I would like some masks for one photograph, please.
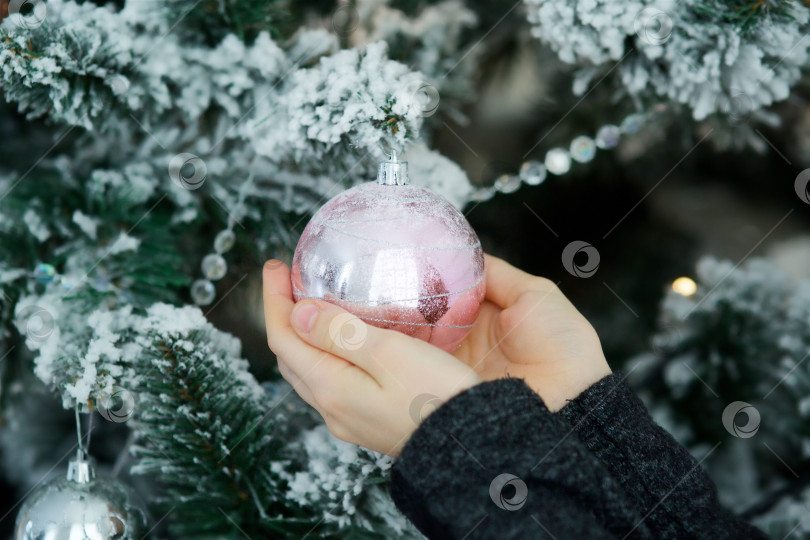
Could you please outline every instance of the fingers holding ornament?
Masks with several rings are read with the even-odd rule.
[[[385,366],[397,350],[407,349],[410,339],[398,333],[366,324],[361,318],[335,305],[325,302],[308,300],[297,303],[293,310],[291,319],[296,332],[305,342],[334,356],[350,363],[366,373],[381,387],[391,376],[390,367]]]
[[[288,382],[296,393],[308,404],[314,408],[323,416],[323,414],[319,408],[317,403],[311,390],[304,380],[295,373],[281,357],[277,357],[277,366],[282,378]]]
[[[464,216],[448,202],[424,188],[407,185],[407,164],[394,160],[381,166],[378,181],[361,184],[338,195],[316,212],[300,238],[291,267],[269,263],[265,268],[265,309],[269,344],[279,357],[279,367],[302,396],[320,412],[335,436],[386,453],[397,451],[416,426],[408,410],[415,397],[427,393],[445,399],[481,381],[474,371],[446,352],[455,350],[472,329],[484,301],[486,284],[484,260],[480,242]]]
[[[357,316],[327,302],[309,300],[295,304],[292,299],[289,268],[277,261],[267,261],[263,271],[264,284],[263,291],[266,328],[269,346],[276,355],[288,359],[285,365],[300,377],[312,370],[317,363],[324,361],[323,355],[329,352],[332,358],[326,363],[352,364],[376,377],[384,376],[373,360],[366,345],[368,340],[377,341],[402,337],[396,334],[383,337],[374,332],[369,339],[369,330],[379,330],[367,324]]]
[[[513,266],[502,259],[488,254],[484,254],[486,269],[486,298],[502,308],[507,308],[517,302],[521,295],[530,290],[535,290],[543,293],[552,292],[556,289],[556,285],[548,279],[533,275]]]
[[[292,299],[289,270],[285,264],[272,260],[266,263],[263,270],[263,297],[268,347],[276,354],[282,376],[296,388],[301,387],[303,392],[299,392],[302,398],[317,409],[315,386],[322,387],[329,384],[340,384],[344,369],[352,364],[346,360],[330,354],[303,341],[292,325],[291,315],[295,304]]]
[[[283,354],[290,344],[297,340],[295,333],[290,324],[290,313],[293,309],[294,303],[290,283],[290,272],[287,266],[275,260],[271,259],[264,264],[263,271],[263,304],[268,345],[276,355]]]

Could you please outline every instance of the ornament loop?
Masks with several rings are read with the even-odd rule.
[[[378,142],[378,146],[383,155],[390,161],[395,157],[396,152],[393,147],[393,146],[388,140],[384,139],[380,139]]]

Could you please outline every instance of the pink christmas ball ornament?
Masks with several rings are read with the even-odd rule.
[[[450,353],[457,348],[475,324],[485,295],[485,268],[481,243],[465,217],[449,202],[431,191],[408,183],[407,163],[398,161],[381,162],[377,181],[358,185],[336,196],[317,211],[306,227],[296,247],[291,270],[292,285],[295,301],[305,298],[322,299],[338,305],[374,326],[393,329],[428,342]],[[346,342],[351,344],[351,336],[345,336]]]

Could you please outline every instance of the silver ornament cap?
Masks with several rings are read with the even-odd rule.
[[[147,514],[141,501],[126,486],[109,478],[97,477],[92,463],[83,451],[79,450],[76,456],[69,464],[67,476],[46,483],[31,492],[21,506],[15,525],[14,540],[121,540],[140,539],[146,530]]]
[[[67,480],[79,484],[90,484],[95,478],[95,470],[91,463],[81,451],[78,450],[76,458],[72,459],[68,465]]]
[[[408,163],[405,161],[398,161],[396,152],[393,152],[391,160],[380,163],[378,168],[377,183],[381,185],[409,185],[408,170]]]

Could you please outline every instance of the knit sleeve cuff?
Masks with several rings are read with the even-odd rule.
[[[597,438],[599,433],[610,426],[616,426],[623,423],[650,422],[649,412],[641,401],[624,381],[624,377],[615,373],[602,378],[564,406],[557,414],[566,419],[574,428],[583,440]]]
[[[554,418],[538,395],[520,378],[505,378],[476,385],[451,398],[424,420],[405,445],[391,472],[391,496],[402,512],[411,519],[424,532],[429,531],[439,537],[452,537],[451,531],[434,529],[442,520],[430,516],[446,515],[450,509],[441,506],[453,498],[445,496],[448,490],[473,489],[480,495],[482,508],[489,502],[487,488],[497,472],[511,472],[518,475],[521,465],[509,460],[514,458],[514,453],[503,451],[506,446],[519,446],[530,438],[526,434],[527,423],[535,430],[558,431],[564,425]],[[459,521],[469,519],[472,526],[481,516],[458,516]],[[532,453],[525,451],[526,469],[532,466]]]
[[[591,453],[601,461],[645,515],[645,521],[663,537],[696,537],[705,527],[709,518],[731,525],[717,501],[716,488],[698,462],[667,432],[654,422],[646,408],[620,375],[614,374],[602,379],[569,403],[557,413],[568,422]]]

